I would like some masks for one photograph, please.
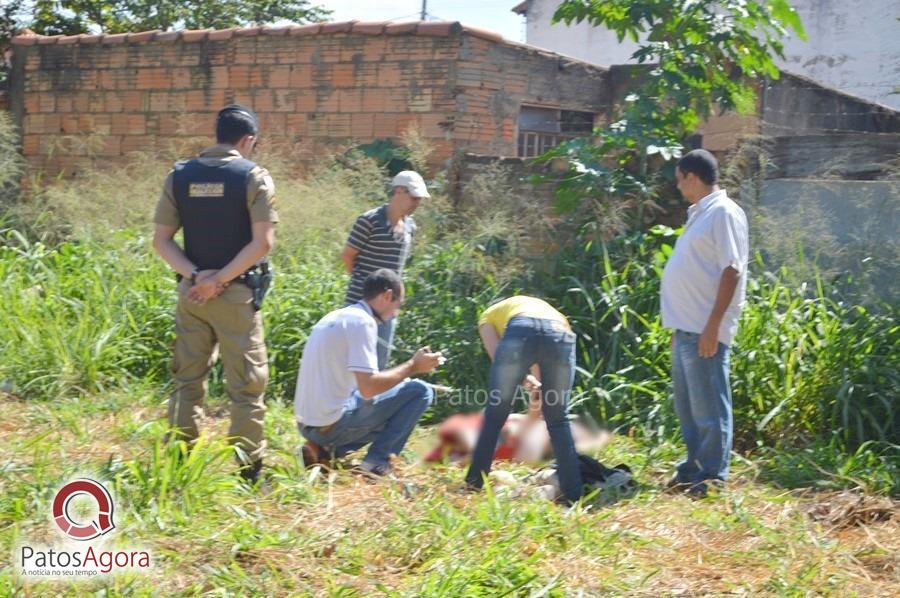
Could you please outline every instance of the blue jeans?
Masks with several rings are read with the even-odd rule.
[[[732,401],[729,383],[729,346],[719,343],[715,357],[701,358],[698,353],[699,334],[676,329],[674,333],[674,343],[672,359],[672,375],[674,387],[674,407],[681,425],[682,435],[687,448],[687,458],[677,466],[676,476],[680,482],[694,483],[709,479],[727,480],[733,436]]]
[[[434,392],[431,386],[421,381],[409,379],[370,399],[364,399],[356,390],[351,396],[340,419],[330,426],[324,428],[300,425],[301,435],[339,457],[372,443],[364,460],[372,465],[388,465],[390,454],[400,454],[417,422],[433,400]]]
[[[396,326],[397,318],[394,317],[386,321],[379,323],[377,331],[378,339],[376,350],[378,369],[382,371],[388,368],[390,354],[393,347],[393,340]]]
[[[567,407],[575,372],[575,335],[557,321],[519,316],[510,321],[496,350],[490,373],[490,391],[483,424],[466,478],[468,485],[480,488],[491,467],[500,432],[509,415],[516,390],[532,364],[538,363],[541,373],[542,410],[557,463],[561,490],[568,501],[578,500],[582,494],[582,480],[567,414]]]

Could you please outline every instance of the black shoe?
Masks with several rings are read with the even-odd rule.
[[[248,465],[244,465],[238,469],[238,473],[244,481],[251,485],[256,485],[259,481],[261,477],[261,472],[263,465],[262,459]]]
[[[687,495],[693,498],[704,498],[711,492],[715,495],[723,490],[725,486],[725,481],[717,478],[712,478],[693,484],[690,488],[685,491]]]
[[[484,486],[474,484],[467,481],[464,481],[460,486],[456,488],[456,492],[460,494],[476,494],[482,492]]]
[[[690,489],[693,485],[691,482],[686,482],[676,474],[665,484],[664,491],[668,493],[678,493],[685,492]]]
[[[684,491],[687,496],[691,498],[698,499],[706,498],[708,494],[709,488],[706,482],[697,482],[689,487]]]
[[[715,495],[723,490],[725,486],[725,481],[717,478],[712,478],[693,484],[690,488],[685,491],[687,495],[693,498],[704,498],[711,492]]]
[[[359,476],[368,481],[377,481],[385,479],[395,480],[397,478],[393,473],[393,469],[390,464],[381,465],[363,461],[362,463],[351,470],[352,473]]]

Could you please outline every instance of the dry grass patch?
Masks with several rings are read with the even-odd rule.
[[[234,482],[233,465],[224,443],[228,421],[221,401],[211,401],[200,454],[219,454],[195,484],[211,484],[220,490],[194,489],[205,502],[188,506],[180,500],[182,489],[161,490],[158,485],[171,455],[154,453],[165,409],[146,393],[137,398],[120,397],[95,410],[88,398],[54,404],[3,399],[3,407],[24,425],[0,427],[0,440],[14,447],[32,446],[13,457],[30,468],[1,479],[0,541],[7,551],[18,538],[53,541],[46,519],[36,508],[60,479],[73,472],[103,471],[111,455],[124,464],[113,470],[122,487],[122,540],[140,542],[155,552],[159,569],[153,576],[128,581],[129,586],[178,596],[201,593],[325,595],[395,593],[399,595],[457,594],[464,588],[478,588],[486,594],[538,592],[635,595],[818,594],[898,595],[899,522],[896,502],[867,495],[784,491],[753,480],[753,467],[739,466],[734,482],[720,493],[700,501],[662,494],[653,468],[637,474],[646,484],[634,497],[573,512],[526,495],[516,499],[503,493],[460,494],[463,468],[457,465],[428,467],[414,460],[398,463],[398,480],[372,484],[345,471],[308,471],[299,466],[296,453],[299,442],[289,406],[271,405],[268,427],[285,430],[270,453],[268,490],[253,493]],[[8,568],[0,572],[0,586],[39,594],[56,586],[42,584],[16,585]],[[413,438],[411,456],[430,443],[431,431],[419,431]],[[69,412],[86,412],[79,430],[71,430]],[[79,586],[94,591],[126,582],[114,580]],[[637,444],[619,442],[605,450],[644,450]],[[501,467],[521,476],[529,468],[505,464]],[[83,443],[80,428],[99,432]],[[130,462],[146,479],[121,468]]]

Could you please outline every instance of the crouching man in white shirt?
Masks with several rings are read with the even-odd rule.
[[[364,280],[362,301],[328,313],[315,325],[308,339],[302,356],[295,395],[294,408],[300,432],[307,441],[303,448],[305,465],[321,463],[371,444],[360,469],[366,473],[381,476],[391,473],[390,456],[400,454],[417,422],[433,400],[434,392],[431,385],[408,376],[433,371],[442,361],[441,353],[422,347],[407,361],[391,369],[379,371],[377,360],[378,324],[396,316],[404,299],[404,289],[399,274],[387,269],[378,269]]]
[[[721,483],[727,479],[733,434],[732,404],[729,380],[729,352],[745,297],[749,248],[747,219],[743,211],[718,185],[718,167],[715,157],[706,150],[693,150],[678,161],[675,174],[679,191],[691,203],[684,232],[678,240],[664,271],[661,284],[661,307],[663,326],[673,329],[672,354],[672,373],[674,389],[674,404],[687,450],[687,456],[668,485],[669,489],[684,490],[694,496],[705,496],[708,482]]]

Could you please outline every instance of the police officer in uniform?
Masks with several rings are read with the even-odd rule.
[[[264,393],[268,378],[268,362],[259,307],[270,277],[266,257],[274,244],[274,227],[278,219],[275,209],[273,182],[267,171],[248,159],[258,139],[259,125],[256,115],[245,107],[234,103],[219,111],[216,122],[216,143],[191,160],[177,163],[167,177],[155,213],[154,249],[178,273],[178,301],[176,311],[176,336],[173,365],[174,387],[168,406],[169,424],[189,442],[198,437],[207,377],[219,353],[222,359],[231,412],[230,441],[237,446],[241,477],[254,484],[259,478],[265,444],[263,425],[265,410]],[[173,239],[178,229],[183,228],[184,248]]]

